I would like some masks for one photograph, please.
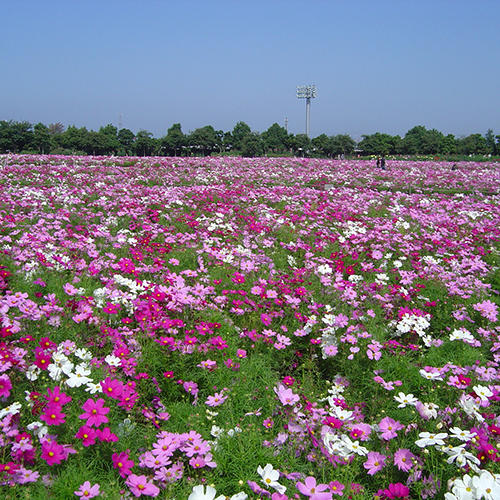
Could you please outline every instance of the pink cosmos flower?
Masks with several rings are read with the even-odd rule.
[[[205,404],[211,407],[214,407],[219,406],[224,403],[228,396],[223,394],[223,392],[219,392],[221,393],[216,393],[212,396],[208,396],[207,401],[206,399]]]
[[[78,289],[74,287],[74,285],[70,283],[67,283],[63,285],[63,288],[66,294],[70,296],[72,296],[78,293]]]
[[[198,394],[199,391],[198,386],[195,382],[189,381],[187,381],[183,383],[183,387],[185,391],[192,395],[196,398]]]
[[[299,396],[294,393],[291,389],[287,388],[280,383],[277,388],[275,386],[274,391],[277,395],[283,405],[292,405],[299,401]]]
[[[270,428],[272,427],[274,423],[272,419],[270,418],[268,418],[263,421],[263,426],[266,428]]]
[[[400,470],[407,472],[412,468],[413,464],[412,459],[416,456],[407,449],[398,449],[394,455],[394,463],[398,468]]]
[[[489,300],[483,301],[485,302],[474,304],[472,308],[481,313],[482,316],[489,320],[493,322],[497,321],[498,312],[498,308],[496,304]]]
[[[137,497],[139,497],[143,495],[147,496],[156,497],[160,491],[158,487],[151,482],[148,482],[147,476],[143,475],[139,476],[135,474],[130,474],[127,478],[125,482],[128,487],[132,493]]]
[[[193,457],[189,460],[189,465],[195,469],[199,469],[202,468],[206,466],[206,463],[203,457],[198,455],[199,456]]]
[[[36,471],[34,471],[20,467],[18,471],[18,475],[16,481],[20,484],[24,484],[28,483],[35,482],[39,479],[39,473]]]
[[[335,480],[336,481],[331,481],[329,484],[330,489],[331,493],[336,495],[343,496],[343,491],[345,487],[345,485]]]
[[[91,485],[90,481],[86,481],[80,486],[79,490],[73,492],[75,495],[80,497],[83,500],[87,500],[97,496],[100,494],[100,487],[98,483]]]
[[[387,457],[377,452],[371,451],[368,454],[366,462],[363,465],[365,469],[367,469],[369,475],[373,475],[381,470],[385,465],[385,461]]]
[[[86,411],[78,417],[83,420],[86,420],[86,424],[89,426],[94,426],[98,427],[103,423],[107,423],[109,420],[105,415],[110,412],[110,408],[104,407],[104,401],[101,397],[96,401],[89,398],[81,407]]]
[[[312,500],[332,500],[332,494],[329,490],[329,485],[323,484],[317,484],[315,478],[311,476],[305,477],[304,483],[298,481],[296,484],[297,489],[303,494],[307,496]]]
[[[405,427],[401,423],[389,417],[384,417],[379,424],[379,430],[381,434],[381,438],[385,440],[389,440],[397,437],[397,431],[402,429]]]

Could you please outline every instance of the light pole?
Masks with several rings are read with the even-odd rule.
[[[306,98],[306,136],[309,137],[310,131],[310,110],[311,98],[316,98],[316,89],[315,85],[307,85],[303,86],[297,86],[297,98],[301,99],[302,98]]]

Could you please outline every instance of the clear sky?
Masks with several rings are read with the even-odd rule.
[[[403,135],[413,126],[422,125],[459,136],[474,133],[484,134],[489,127],[500,134],[500,0],[264,0],[163,0],[23,0],[0,0],[0,120],[72,124],[96,130],[109,122],[136,131],[145,129],[160,137],[173,123],[180,122],[185,133],[207,124],[228,132],[240,119],[260,133],[276,122],[284,126],[286,116],[291,133],[305,132],[305,101],[296,99],[296,85],[316,84],[318,96],[311,103],[311,135],[349,133],[355,138],[378,131]]]

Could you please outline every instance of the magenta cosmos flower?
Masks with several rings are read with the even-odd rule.
[[[113,467],[118,469],[119,473],[121,477],[126,478],[131,472],[131,468],[134,467],[134,462],[129,459],[129,450],[125,450],[127,452],[113,453],[112,457]]]
[[[401,483],[391,483],[388,488],[383,490],[379,490],[376,495],[384,499],[410,499],[409,495],[410,493],[409,488]]]
[[[62,406],[70,402],[72,398],[64,393],[60,389],[58,385],[51,390],[49,387],[47,390],[48,395],[43,397],[50,403],[57,404]]]
[[[57,404],[48,404],[46,408],[44,413],[40,416],[40,420],[44,421],[49,425],[59,425],[65,422],[65,414],[61,410],[61,406]]]
[[[107,423],[108,419],[105,415],[111,410],[104,406],[104,401],[101,397],[96,401],[89,398],[81,407],[86,411],[78,417],[83,420],[86,420],[88,427],[93,425],[97,427],[103,423]]]
[[[41,458],[45,460],[49,466],[61,463],[67,456],[63,446],[59,444],[54,441],[44,441],[42,444],[42,449]]]

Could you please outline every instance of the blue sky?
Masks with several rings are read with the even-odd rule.
[[[263,131],[275,122],[283,125],[287,116],[289,132],[302,133],[305,127],[305,102],[296,98],[296,85],[316,84],[318,96],[311,104],[311,135],[349,133],[355,138],[377,131],[403,135],[416,124],[461,136],[478,132],[484,134],[489,127],[500,134],[500,2],[496,0],[449,0],[307,1],[283,0],[225,1],[93,0],[3,1],[0,46],[0,119],[84,126],[95,129],[110,122],[134,130],[145,129],[160,137],[173,123],[180,122],[185,133],[209,124],[220,130],[231,130],[237,121],[246,121],[254,131]]]

